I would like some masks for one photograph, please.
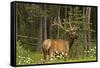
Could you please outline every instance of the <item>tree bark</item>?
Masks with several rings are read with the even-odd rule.
[[[47,16],[46,9],[46,5],[44,5],[44,39],[47,39]]]
[[[60,20],[60,7],[58,7],[58,20]],[[60,31],[58,26],[57,33],[57,38],[59,38],[59,31]]]
[[[90,23],[89,25],[90,21],[91,11],[91,9],[92,8],[88,7],[88,30],[89,28],[88,33],[88,50],[92,49],[91,48],[91,34],[90,29],[91,31],[90,27]]]

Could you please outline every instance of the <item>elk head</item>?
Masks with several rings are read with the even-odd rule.
[[[52,25],[53,26],[57,26],[63,30],[67,32],[68,32],[68,39],[67,40],[59,39],[48,39],[44,40],[42,47],[45,61],[47,59],[51,59],[52,57],[56,57],[55,56],[60,54],[64,56],[65,58],[65,60],[68,54],[69,50],[71,47],[75,39],[79,38],[78,37],[75,31],[76,29],[72,27],[71,23],[69,22],[71,21],[67,22],[66,21],[65,19],[63,24],[60,19],[60,17],[58,20],[54,19],[54,21]],[[66,26],[66,24],[69,25],[69,28],[66,28],[65,24]]]
[[[78,38],[78,34],[77,36],[76,31],[70,31],[69,34],[69,38],[72,39],[77,39]]]

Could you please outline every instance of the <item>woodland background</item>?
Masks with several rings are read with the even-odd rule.
[[[55,39],[66,39],[67,35],[67,33],[59,28],[60,27],[52,27],[52,23],[54,20],[55,17],[58,21],[60,19],[63,23],[63,19],[69,20],[69,17],[71,17],[71,22],[72,26],[78,27],[77,33],[79,37],[74,44],[70,50],[70,52],[68,56],[68,58],[66,62],[72,62],[89,61],[95,61],[96,59],[96,44],[97,39],[96,36],[97,30],[96,32],[97,26],[96,28],[97,22],[97,8],[95,7],[78,6],[64,5],[55,5],[51,4],[47,5],[48,4],[35,4],[21,3],[17,3],[16,6],[16,37],[17,43],[16,41],[17,46],[16,48],[17,56],[16,54],[17,63],[18,65],[23,64],[37,64],[52,63],[56,63],[63,62],[63,60],[61,59],[57,59],[51,62],[43,62],[43,57],[41,49],[41,45],[43,41],[44,40],[48,38]],[[64,26],[67,27],[69,26]]]

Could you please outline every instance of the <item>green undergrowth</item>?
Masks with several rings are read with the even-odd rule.
[[[23,44],[19,41],[15,44],[17,44],[16,49],[16,64],[18,65],[22,65],[35,64],[44,64],[53,63],[57,63],[70,62],[77,62],[90,61],[96,61],[96,50],[95,52],[96,48],[95,46],[94,49],[89,50],[91,51],[84,51],[90,53],[91,53],[91,54],[82,58],[70,58],[68,57],[65,62],[63,58],[63,57],[53,59],[52,61],[47,61],[43,60],[43,56],[42,52],[38,52],[32,51],[32,48],[28,48],[28,44],[26,47],[22,45]],[[92,53],[93,53],[93,54],[92,55]]]

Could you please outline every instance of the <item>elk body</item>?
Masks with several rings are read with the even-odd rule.
[[[42,47],[43,52],[44,56],[44,60],[52,60],[52,58],[53,58],[57,55],[62,55],[65,59],[65,61],[68,54],[69,50],[73,44],[75,39],[77,39],[78,36],[77,36],[75,31],[71,29],[72,30],[64,30],[68,32],[68,36],[66,40],[60,39],[48,39],[44,40]],[[60,23],[54,23],[54,25],[57,25],[61,27],[62,28],[63,28],[62,24],[61,26]],[[71,24],[70,27],[72,28]]]

